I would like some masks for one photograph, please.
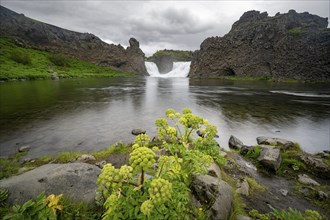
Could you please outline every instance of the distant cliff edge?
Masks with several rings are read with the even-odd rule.
[[[136,39],[132,38],[129,41],[130,46],[126,49],[120,45],[108,44],[104,42],[93,34],[85,33],[80,33],[64,29],[25,17],[23,14],[19,14],[0,5],[0,36],[13,39],[15,43],[20,44],[21,46],[33,48],[66,54],[74,57],[88,61],[101,66],[106,66],[113,67],[120,70],[148,75],[144,62],[145,56],[143,52],[139,47],[139,43]]]
[[[330,30],[328,27],[328,18],[323,18],[316,15],[309,14],[308,12],[300,13],[291,10],[285,14],[278,13],[273,17],[268,16],[267,12],[251,11],[245,12],[238,21],[234,23],[229,33],[222,37],[210,37],[203,41],[199,50],[194,52],[190,70],[189,77],[204,77],[237,76],[287,78],[302,80],[330,80]]]

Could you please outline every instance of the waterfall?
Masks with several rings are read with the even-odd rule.
[[[156,64],[152,62],[145,62],[146,67],[148,72],[151,77],[160,77],[164,78],[175,77],[187,77],[189,73],[190,67],[190,63],[192,62],[174,62],[173,65],[173,69],[169,72],[165,74],[160,74],[158,70],[158,68]]]

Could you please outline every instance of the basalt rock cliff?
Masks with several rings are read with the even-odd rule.
[[[189,77],[195,77],[246,76],[273,78],[289,78],[301,80],[330,80],[330,30],[328,27],[328,18],[324,18],[304,12],[300,14],[291,9],[288,13],[284,14],[277,13],[274,17],[270,17],[266,12],[250,11],[244,13],[238,21],[234,23],[229,33],[222,37],[211,37],[206,39],[201,45],[199,50],[194,52]]]
[[[76,58],[85,60],[101,66],[106,66],[113,67],[117,69],[147,75],[147,72],[144,61],[145,56],[143,52],[139,47],[139,43],[136,39],[132,38],[129,41],[130,46],[126,49],[120,45],[108,44],[104,42],[95,35],[88,33],[80,33],[68,30],[28,18],[22,14],[19,14],[0,5],[0,36],[10,38],[14,40],[14,42],[22,46],[32,48],[66,54]]]

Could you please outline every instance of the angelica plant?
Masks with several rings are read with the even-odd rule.
[[[97,180],[98,189],[97,194],[97,200],[104,205],[105,211],[102,219],[191,219],[191,214],[189,197],[191,178],[192,174],[206,173],[207,168],[213,161],[213,155],[205,152],[210,152],[215,150],[215,143],[214,138],[217,132],[216,127],[209,124],[207,120],[195,115],[188,109],[184,109],[182,113],[176,112],[172,109],[166,110],[166,118],[161,118],[156,120],[156,124],[158,135],[158,139],[162,141],[161,146],[154,146],[150,141],[150,137],[146,134],[141,134],[136,137],[130,154],[129,165],[125,165],[120,168],[116,168],[111,164],[107,164],[103,169]],[[170,155],[159,155],[161,147],[170,152]],[[204,134],[197,138],[195,134],[198,129]]]

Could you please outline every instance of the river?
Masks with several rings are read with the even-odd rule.
[[[130,133],[133,128],[144,128],[151,137],[156,134],[154,120],[163,116],[167,108],[173,108],[179,112],[186,107],[191,108],[193,112],[205,118],[218,127],[219,143],[222,147],[227,148],[230,135],[234,135],[240,139],[247,145],[255,145],[257,136],[267,136],[285,138],[299,143],[304,150],[312,153],[330,149],[330,93],[328,84],[276,83],[257,81],[195,80],[183,77],[150,77],[119,78],[62,79],[58,81],[38,81],[8,82],[0,84],[0,148],[2,157],[15,152],[20,145],[31,145],[30,158],[45,155],[54,155],[64,151],[77,151],[90,152],[104,149],[110,145],[120,141],[127,143],[135,139]]]

